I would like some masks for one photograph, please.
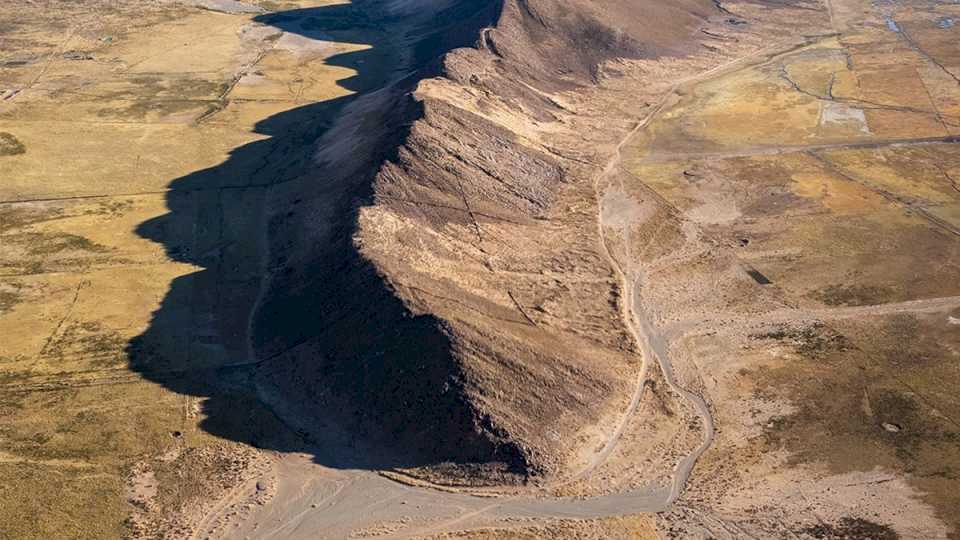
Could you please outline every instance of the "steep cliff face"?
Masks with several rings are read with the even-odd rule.
[[[606,59],[681,54],[697,24],[715,9],[710,1],[656,2],[649,0],[563,3],[552,0],[506,0],[502,3],[465,0],[421,6],[401,39],[412,46],[407,75],[387,88],[356,98],[321,142],[315,172],[277,189],[273,196],[271,284],[259,311],[255,348],[263,361],[258,378],[264,398],[319,443],[330,462],[346,466],[417,468],[497,482],[559,477],[576,471],[608,434],[629,399],[639,362],[620,318],[618,288],[597,231],[597,201],[592,182],[612,144],[602,133],[575,133],[576,104],[604,75],[600,67]],[[411,8],[395,2],[391,10]]]

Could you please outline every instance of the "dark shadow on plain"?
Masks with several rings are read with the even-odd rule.
[[[312,451],[318,462],[333,467],[377,469],[497,461],[519,471],[523,466],[516,450],[481,436],[477,421],[466,412],[450,339],[439,320],[411,314],[351,243],[359,206],[369,201],[377,162],[388,155],[356,156],[370,164],[348,179],[315,163],[316,145],[346,106],[404,74],[396,73],[406,46],[406,68],[422,69],[448,49],[466,44],[499,10],[498,2],[463,0],[431,17],[420,16],[414,28],[409,17],[387,16],[380,1],[269,13],[256,19],[288,33],[331,42],[361,44],[370,47],[326,58],[326,64],[353,69],[357,74],[337,83],[355,94],[284,111],[257,123],[254,131],[265,138],[234,149],[224,163],[171,181],[167,198],[168,213],[140,224],[136,233],[163,246],[170,259],[196,266],[200,270],[175,278],[147,330],[127,345],[131,369],[177,393],[201,398],[202,429],[222,438],[280,451]],[[311,227],[310,204],[332,211],[331,232],[323,245],[296,245],[297,262],[273,255],[264,263],[263,253],[287,233],[294,245],[303,227]],[[304,185],[307,201],[293,200],[287,213],[267,206],[271,191],[282,185]],[[403,115],[380,146],[388,149],[405,135]],[[268,291],[260,291],[265,270],[273,276]],[[417,76],[406,78],[397,95],[410,88]],[[229,105],[206,121],[234,112]],[[333,184],[318,190],[311,186]]]

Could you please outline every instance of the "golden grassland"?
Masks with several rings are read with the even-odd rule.
[[[130,498],[125,491],[134,464],[152,462],[162,477],[165,453],[190,457],[190,450],[230,445],[196,427],[205,417],[200,398],[178,394],[131,371],[128,344],[148,327],[161,302],[189,312],[196,298],[168,298],[173,280],[194,280],[199,291],[198,270],[166,238],[183,238],[182,251],[204,249],[203,233],[190,230],[217,219],[207,214],[217,200],[197,185],[186,196],[185,210],[196,212],[197,220],[168,219],[171,183],[230,160],[232,150],[265,139],[256,124],[282,111],[351,93],[337,82],[356,73],[351,68],[325,64],[325,58],[369,45],[329,42],[322,48],[300,50],[296,42],[275,44],[283,37],[277,29],[251,23],[255,14],[230,14],[187,7],[180,2],[88,2],[74,4],[12,2],[0,6],[0,37],[8,44],[0,61],[0,209],[0,469],[0,536],[11,538],[106,538],[129,533]],[[214,355],[207,361],[197,355],[190,316],[169,329],[171,351],[194,358],[188,369],[207,368],[235,360]],[[171,509],[199,496],[179,481],[161,485],[157,503]],[[255,212],[259,198],[236,196],[219,219],[242,219]],[[297,2],[259,2],[264,9],[279,10],[320,6],[331,2],[305,0]],[[241,185],[258,179],[231,176],[232,168],[212,180]],[[145,222],[158,224],[155,236],[142,233]],[[200,468],[203,477],[217,472]]]

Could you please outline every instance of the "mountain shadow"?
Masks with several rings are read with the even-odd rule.
[[[222,438],[280,451],[311,451],[326,466],[375,469],[497,462],[516,473],[524,467],[519,451],[502,441],[467,404],[451,340],[442,322],[427,315],[412,315],[352,243],[358,208],[370,199],[373,176],[418,113],[416,102],[404,97],[419,79],[435,72],[438,57],[452,48],[472,45],[480,29],[496,17],[500,3],[481,0],[459,0],[434,11],[421,7],[409,14],[390,12],[393,2],[373,1],[264,14],[255,19],[295,36],[366,47],[324,59],[325,64],[353,69],[355,75],[336,83],[354,94],[287,110],[256,123],[254,131],[264,138],[234,149],[223,163],[171,181],[166,199],[169,213],[140,224],[137,234],[163,246],[169,258],[199,268],[174,280],[145,332],[128,343],[129,368],[175,392],[200,398],[201,429]],[[353,122],[348,109],[375,94],[379,109],[365,120],[378,124],[366,145],[359,149],[349,172],[316,161],[317,144],[329,143],[329,130],[338,122]]]

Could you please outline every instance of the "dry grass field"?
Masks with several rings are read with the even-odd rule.
[[[329,57],[370,48],[365,43],[308,40],[254,20],[263,13],[228,13],[171,1],[110,1],[81,2],[6,2],[0,10],[0,278],[0,536],[7,538],[109,538],[129,531],[130,499],[124,488],[138,462],[179,463],[176,482],[163,482],[153,504],[167,513],[201,497],[216,496],[218,485],[192,489],[183,483],[221,472],[201,463],[200,454],[239,456],[236,468],[254,460],[234,441],[225,441],[198,427],[207,415],[203,396],[175,392],[136,373],[141,353],[129,345],[152,324],[162,324],[163,342],[153,344],[176,363],[146,366],[176,375],[186,370],[198,373],[247,361],[246,318],[257,287],[260,219],[263,188],[277,171],[262,171],[286,139],[298,136],[295,113],[283,125],[259,123],[310,103],[331,101],[354,92],[339,82],[357,75],[355,68],[326,62]],[[327,1],[264,3],[263,8],[286,10],[327,6]],[[246,421],[257,416],[256,407],[239,399],[230,405],[249,408]],[[162,305],[169,318],[153,320]]]

